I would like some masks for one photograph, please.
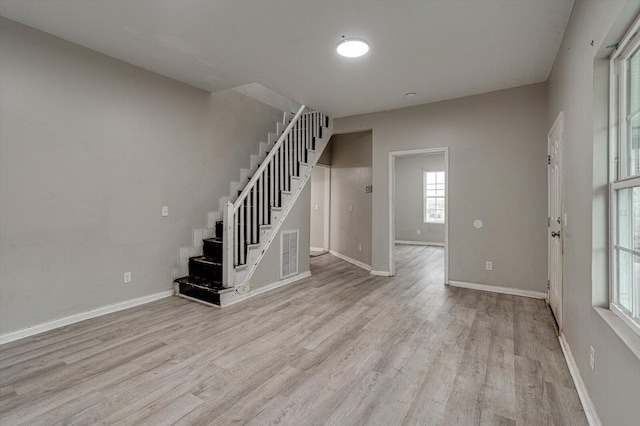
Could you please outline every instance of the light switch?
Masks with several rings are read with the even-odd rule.
[[[164,217],[168,217],[169,213],[168,212],[168,206],[163,206],[162,209],[162,216]]]

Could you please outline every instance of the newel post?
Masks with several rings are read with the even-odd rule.
[[[222,281],[223,287],[227,288],[230,287],[234,287],[234,243],[233,239],[234,235],[233,229],[234,219],[234,204],[230,202],[227,202],[224,207],[223,212],[223,250]]]

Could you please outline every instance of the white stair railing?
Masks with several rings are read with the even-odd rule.
[[[310,110],[302,105],[245,187],[233,203],[228,202],[224,208],[223,221],[223,268],[222,281],[224,287],[233,287],[235,283],[235,268],[247,264],[247,253],[250,246],[259,244],[262,227],[272,223],[272,210],[282,207],[282,193],[291,190],[291,178],[300,175],[300,166],[308,161],[309,150],[315,150],[315,141],[322,136],[321,131],[322,127],[328,127],[328,117],[318,112]]]

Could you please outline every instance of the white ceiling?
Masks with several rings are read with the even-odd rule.
[[[102,0],[1,0],[0,15],[36,28],[127,62],[209,91],[217,91],[253,82],[257,82],[295,100],[336,117],[390,109],[459,97],[545,81],[558,51],[574,0],[384,0],[374,1],[324,0]],[[341,58],[336,54],[335,47],[342,35],[367,39],[371,46],[370,54],[358,59]],[[403,95],[416,91],[417,96],[409,100]]]

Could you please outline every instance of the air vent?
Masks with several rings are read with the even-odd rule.
[[[298,230],[293,230],[291,231],[283,231],[281,234],[281,279],[287,278],[298,274]]]

